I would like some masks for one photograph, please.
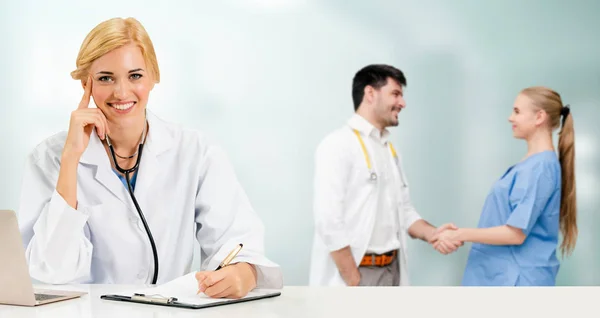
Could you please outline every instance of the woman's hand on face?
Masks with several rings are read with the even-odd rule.
[[[67,137],[63,151],[63,156],[79,159],[87,147],[89,142],[92,131],[95,127],[98,135],[103,141],[110,132],[106,118],[99,108],[89,108],[90,99],[92,90],[92,79],[89,75],[84,88],[84,94],[77,109],[71,113],[70,124]]]

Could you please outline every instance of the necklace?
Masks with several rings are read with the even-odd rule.
[[[137,151],[133,154],[129,156],[122,156],[115,152],[114,152],[116,156],[122,159],[129,159],[133,158],[138,154],[139,150],[139,147]],[[140,144],[143,144],[145,140],[145,135],[147,123],[147,121],[145,121],[145,122],[141,137],[140,138]],[[110,141],[110,139],[108,135],[106,135],[107,145],[108,143],[109,147],[112,145]]]

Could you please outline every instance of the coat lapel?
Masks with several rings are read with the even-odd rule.
[[[95,166],[95,176],[96,181],[106,188],[109,192],[117,198],[127,206],[130,206],[128,193],[126,189],[112,169],[112,167],[109,158],[101,141],[94,130],[90,137],[90,141],[86,150],[82,156],[80,163],[89,166]]]
[[[171,147],[173,142],[173,135],[164,122],[159,119],[149,111],[147,111],[149,128],[148,135],[143,150],[137,177],[134,193],[139,203],[141,197],[146,196],[150,187],[153,183],[160,169],[160,165],[157,156]],[[95,179],[113,195],[117,198],[130,209],[136,211],[132,202],[128,191],[121,181],[112,169],[112,165],[108,155],[101,141],[94,130],[90,138],[89,144],[80,161],[83,165],[95,166]]]
[[[148,110],[147,113],[149,126],[148,135],[145,143],[137,177],[136,186],[134,192],[139,203],[149,195],[150,188],[155,183],[161,168],[159,158],[160,154],[172,147],[174,140],[173,132],[169,130],[165,123]]]

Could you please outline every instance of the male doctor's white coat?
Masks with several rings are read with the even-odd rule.
[[[378,203],[378,187],[377,182],[368,181],[370,173],[360,143],[352,129],[356,129],[360,133],[369,154],[373,153],[368,136],[373,133],[374,127],[356,113],[346,125],[330,134],[320,143],[317,149],[315,159],[314,202],[315,232],[311,259],[310,286],[346,286],[330,253],[350,245],[354,260],[358,266],[366,251],[373,231]],[[393,176],[397,181],[399,194],[398,199],[399,241],[401,246],[399,251],[400,281],[401,286],[409,285],[407,244],[408,238],[408,229],[413,223],[421,218],[411,203],[408,186],[399,155],[395,159],[390,150],[389,160],[393,162]],[[373,171],[378,172],[376,165]]]
[[[46,283],[98,283],[141,284],[150,283],[153,275],[153,255],[148,238],[128,191],[112,169],[108,156],[98,136],[93,132],[88,146],[81,158],[77,174],[77,210],[70,207],[55,189],[60,167],[61,154],[67,134],[63,132],[47,139],[35,148],[26,163],[18,217],[31,277]],[[264,230],[262,222],[252,208],[224,152],[197,131],[185,129],[163,121],[148,111],[149,129],[139,168],[134,193],[149,225],[157,247],[159,263],[158,285],[197,269],[191,268],[196,238],[200,244],[201,270],[214,270],[218,265],[237,244],[242,243],[244,248],[232,262],[246,262],[257,265],[258,287],[277,288],[282,287],[282,275],[279,267],[264,256]]]

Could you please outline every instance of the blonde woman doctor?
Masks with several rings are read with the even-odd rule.
[[[36,147],[27,159],[19,210],[19,219],[31,276],[44,283],[106,283],[129,284],[163,283],[188,273],[191,269],[195,238],[201,246],[201,271],[196,273],[199,290],[212,297],[242,297],[255,287],[281,288],[282,284],[281,269],[264,256],[263,224],[252,208],[223,150],[200,132],[165,122],[146,109],[150,92],[161,79],[153,45],[143,26],[135,19],[114,18],[100,23],[85,38],[76,61],[77,69],[70,74],[83,85],[84,95],[78,107],[72,112],[68,132],[59,133],[45,140]],[[222,260],[240,243],[244,246],[231,264],[218,271],[214,271]],[[91,95],[97,108],[88,107]]]

